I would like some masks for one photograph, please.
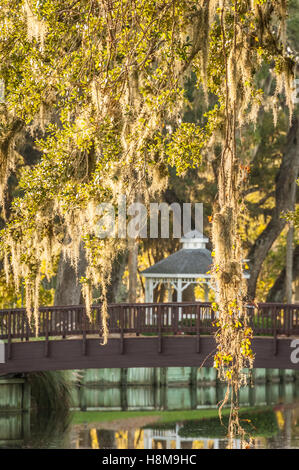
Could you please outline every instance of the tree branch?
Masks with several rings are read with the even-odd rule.
[[[267,302],[285,302],[285,286],[286,268],[284,267],[277,278],[274,284],[270,290],[267,297]],[[293,280],[296,280],[299,276],[299,245],[296,245],[293,254]]]
[[[282,218],[283,212],[287,211],[292,209],[292,204],[291,191],[292,185],[296,184],[296,180],[298,176],[299,158],[299,122],[297,117],[293,119],[293,123],[288,132],[286,144],[280,168],[276,178],[276,183],[275,196],[276,202],[272,217],[264,231],[259,236],[250,250],[247,257],[250,259],[250,278],[248,281],[248,297],[254,300],[257,281],[263,262],[274,242],[282,231],[286,224],[286,220]]]

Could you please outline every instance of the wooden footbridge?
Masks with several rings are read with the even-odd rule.
[[[84,306],[40,307],[38,333],[36,337],[34,324],[29,322],[24,309],[9,309],[0,311],[0,374],[48,370],[99,368],[189,366],[212,366],[216,345],[213,334],[217,328],[212,324],[216,318],[210,303],[185,302],[181,303],[121,304],[109,304],[109,340],[105,347],[101,345],[102,326],[100,305],[92,306],[91,319],[87,317]],[[251,324],[254,332],[253,349],[255,356],[255,367],[270,368],[299,369],[299,304],[275,304],[266,303],[248,307]]]

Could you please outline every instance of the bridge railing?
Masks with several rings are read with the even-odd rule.
[[[283,335],[290,336],[299,334],[299,304],[266,303],[262,303],[255,307],[249,307],[252,311],[250,316],[251,318],[251,324],[256,335]]]
[[[130,333],[138,335],[191,334],[211,334],[218,328],[213,325],[217,315],[213,310],[210,303],[188,302],[174,303],[122,304],[109,304],[108,309],[109,316],[108,320],[109,332],[112,334],[116,333],[121,335]],[[44,338],[55,337],[66,338],[70,336],[93,334],[102,335],[101,305],[94,305],[91,311],[91,318],[87,317],[84,306],[40,307],[39,312],[38,337]],[[299,335],[299,304],[275,304],[266,303],[248,307],[251,323],[255,335],[269,335],[273,336],[282,335]],[[28,340],[36,336],[34,319],[28,320],[25,309],[8,309],[0,311],[0,339],[15,339]]]

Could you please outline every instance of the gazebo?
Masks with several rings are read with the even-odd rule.
[[[183,299],[183,292],[192,284],[202,285],[204,289],[204,300],[208,301],[209,288],[212,288],[210,281],[211,279],[210,271],[212,263],[212,259],[211,252],[205,247],[209,240],[200,232],[196,230],[192,230],[181,238],[182,248],[178,251],[141,272],[145,279],[145,302],[154,302],[154,289],[160,284],[165,284],[168,294],[168,302],[173,301],[173,293],[176,293],[176,301],[180,303]]]

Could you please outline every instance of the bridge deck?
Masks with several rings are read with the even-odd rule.
[[[113,304],[108,307],[110,337],[107,346],[100,347],[100,339],[102,330],[101,305],[92,307],[91,318],[87,318],[84,306],[48,307],[40,308],[37,336],[33,319],[29,322],[23,309],[0,310],[0,339],[5,341],[5,363],[0,365],[0,374],[28,371],[91,368],[178,366],[211,366],[216,346],[213,334],[217,328],[213,324],[216,316],[209,303],[196,303],[134,304]],[[293,339],[299,336],[299,305],[273,304],[260,304],[249,307],[250,321],[254,331],[253,350],[256,355],[255,367],[284,368],[299,368],[299,365],[291,354],[298,343]]]

